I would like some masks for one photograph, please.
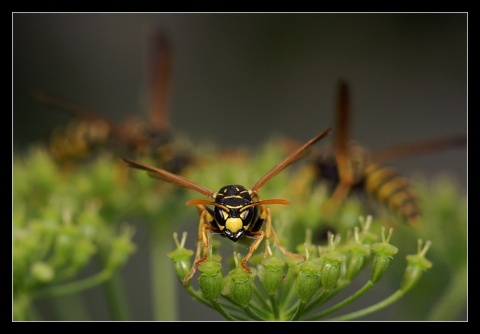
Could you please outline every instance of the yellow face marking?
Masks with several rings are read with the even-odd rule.
[[[235,233],[242,229],[243,227],[243,223],[242,219],[238,218],[230,218],[226,220],[225,227],[227,229],[233,233]]]
[[[228,213],[224,210],[220,210],[220,212],[224,220],[227,220],[228,216]]]
[[[248,211],[244,211],[240,213],[240,218],[243,220],[245,220],[248,214]]]
[[[229,206],[225,206],[229,209],[239,209],[243,207],[243,205],[231,206],[233,205],[227,205]]]

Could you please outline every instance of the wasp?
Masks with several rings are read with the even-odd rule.
[[[195,272],[197,267],[207,259],[207,249],[210,243],[209,234],[217,234],[236,242],[244,238],[254,239],[241,263],[242,268],[250,273],[250,268],[246,265],[249,259],[256,250],[263,239],[266,239],[265,257],[269,256],[268,249],[271,237],[281,252],[294,256],[303,256],[291,253],[284,247],[279,242],[272,225],[270,209],[265,206],[275,204],[288,205],[289,201],[282,199],[272,199],[260,200],[259,191],[269,180],[282,171],[310,153],[310,147],[329,133],[331,129],[326,129],[295,150],[271,169],[250,188],[237,184],[224,186],[216,192],[204,187],[181,176],[125,158],[123,159],[130,167],[146,171],[150,176],[196,191],[210,199],[196,199],[188,201],[187,205],[196,206],[200,217],[199,221],[196,256],[191,270],[182,283],[186,286]],[[261,229],[265,224],[265,230]]]
[[[77,105],[53,94],[45,92],[34,92],[35,100],[49,107],[71,114],[76,118],[65,126],[55,129],[52,133],[49,145],[50,151],[56,160],[62,162],[76,162],[90,156],[101,148],[112,148],[134,152],[140,155],[149,155],[159,159],[170,170],[177,172],[185,165],[190,163],[191,157],[183,152],[172,152],[171,138],[169,117],[171,88],[171,72],[173,60],[171,44],[168,37],[161,31],[155,35],[153,40],[152,63],[150,74],[147,109],[148,123],[132,118],[128,119],[123,122],[117,122],[88,107]]]
[[[418,224],[421,212],[419,202],[407,178],[401,175],[396,169],[383,165],[388,161],[399,158],[427,153],[451,147],[465,146],[467,140],[465,135],[454,135],[438,137],[410,143],[403,144],[388,148],[370,152],[349,138],[349,132],[351,112],[349,92],[347,84],[342,81],[339,86],[336,104],[336,118],[333,133],[333,143],[329,148],[316,154],[313,161],[319,179],[329,181],[333,186],[332,194],[322,211],[325,214],[332,213],[338,208],[352,190],[363,190],[377,200],[385,204],[399,216],[414,226]]]

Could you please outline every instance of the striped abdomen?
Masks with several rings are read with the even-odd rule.
[[[364,173],[364,183],[365,191],[373,197],[386,205],[400,216],[406,219],[411,224],[415,225],[419,217],[420,211],[419,213],[418,201],[409,185],[408,179],[398,173],[395,169],[377,164],[373,163],[370,163],[365,166]]]

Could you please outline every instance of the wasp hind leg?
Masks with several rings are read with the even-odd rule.
[[[250,269],[246,266],[246,263],[251,256],[256,250],[261,242],[264,238],[266,239],[265,243],[265,247],[264,258],[267,258],[271,255],[270,240],[272,238],[274,242],[276,247],[281,250],[282,253],[288,256],[296,258],[305,259],[303,255],[291,252],[284,247],[280,242],[273,227],[271,220],[271,212],[269,208],[263,208],[260,218],[265,225],[265,232],[261,231],[255,231],[250,233],[250,237],[251,236],[257,239],[254,242],[250,247],[248,254],[245,257],[242,262],[242,267],[250,273]]]
[[[266,216],[265,220],[266,228],[266,237],[265,258],[271,256],[270,241],[272,237],[276,247],[284,254],[291,257],[300,259],[304,260],[306,257],[300,254],[291,252],[287,249],[281,244],[273,227],[271,220],[271,216],[270,209],[267,208],[265,211]]]

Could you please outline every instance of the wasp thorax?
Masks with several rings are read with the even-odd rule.
[[[216,204],[214,210],[214,216],[218,227],[224,236],[228,237],[230,240],[235,241],[239,240],[249,229],[258,209],[258,206],[254,205],[249,190],[240,185],[229,185],[224,187],[223,187],[216,193],[215,200]]]

